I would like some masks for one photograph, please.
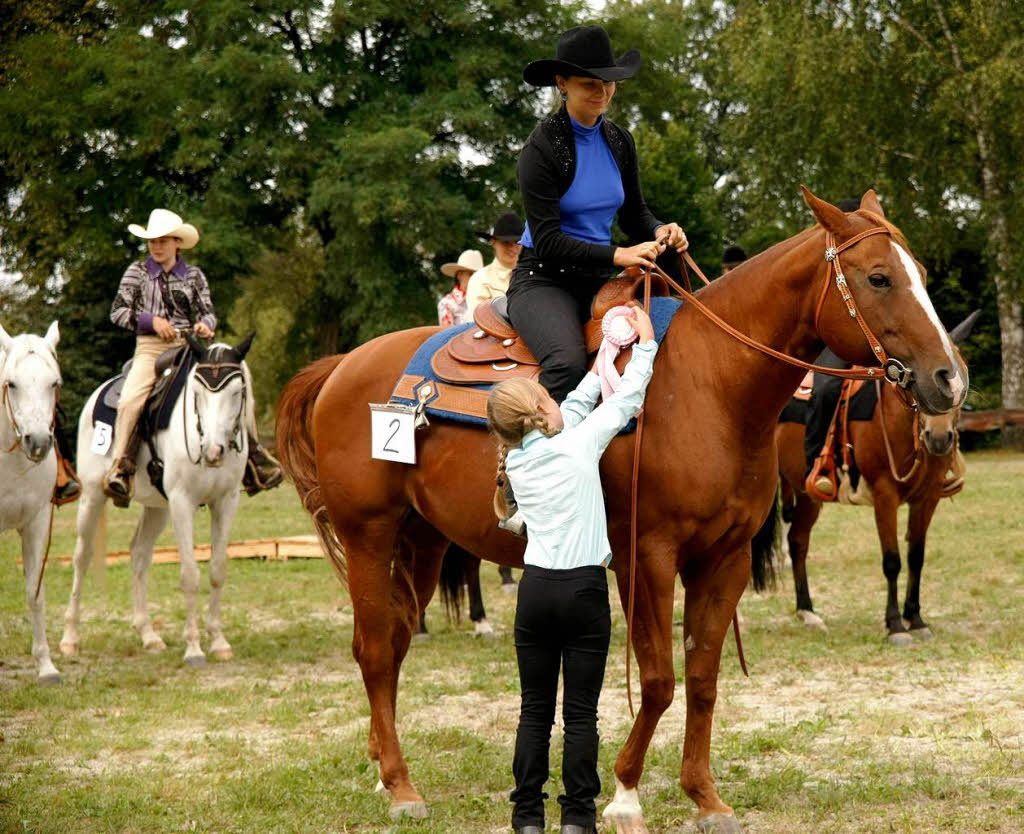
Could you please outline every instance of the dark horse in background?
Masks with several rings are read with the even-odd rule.
[[[634,725],[615,762],[615,797],[603,814],[623,832],[646,832],[638,791],[648,745],[674,694],[673,605],[675,577],[683,576],[686,719],[679,784],[697,806],[703,831],[737,832],[741,826],[717,792],[710,764],[711,733],[722,645],[737,604],[752,575],[763,585],[771,557],[750,545],[774,504],[779,475],[774,426],[805,371],[742,344],[687,302],[674,316],[658,354],[646,401],[643,443],[639,457],[636,569],[631,569],[630,500],[634,437],[617,437],[601,459],[614,570],[624,607],[635,586],[633,643],[640,672],[641,701]],[[491,437],[480,428],[438,420],[418,438],[418,465],[408,466],[371,459],[368,402],[385,402],[414,351],[438,329],[427,327],[380,336],[341,358],[325,358],[301,371],[283,390],[277,413],[278,450],[341,580],[347,581],[354,610],[353,653],[361,671],[371,710],[368,749],[390,798],[392,815],[426,815],[426,804],[413,785],[395,728],[400,669],[419,615],[433,595],[449,541],[495,563],[522,567],[524,542],[498,528],[492,508],[496,448]],[[859,211],[848,214],[804,191],[818,224],[739,266],[698,293],[700,302],[731,326],[774,349],[809,362],[827,345],[840,357],[859,365],[876,365],[864,334],[841,296],[848,286],[864,319],[889,354],[912,371],[911,391],[925,413],[943,414],[960,405],[967,390],[967,370],[958,359],[924,289],[922,270],[884,216],[873,191],[865,194]],[[826,256],[827,240],[840,246],[857,239],[842,255],[845,283],[834,282]]]
[[[907,646],[916,638],[925,639],[932,637],[928,624],[922,619],[919,596],[927,530],[940,500],[963,486],[964,462],[958,447],[957,427],[959,408],[941,415],[916,414],[892,389],[878,385],[878,401],[871,420],[849,422],[850,440],[861,481],[854,503],[872,504],[882,551],[882,567],[888,586],[885,620],[890,643]],[[776,427],[784,512],[792,518],[787,537],[794,580],[798,617],[809,626],[824,629],[824,621],[814,612],[808,585],[806,565],[811,532],[823,505],[804,492],[805,454],[803,424],[785,421]],[[897,578],[902,568],[897,529],[897,507],[905,503],[910,505],[907,533],[909,574],[902,616],[898,605]],[[956,344],[968,336],[976,313],[952,330],[950,339]],[[891,456],[886,449],[886,434],[890,442]]]

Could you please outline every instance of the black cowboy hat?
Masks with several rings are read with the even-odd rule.
[[[524,231],[524,223],[514,212],[508,212],[501,215],[496,221],[490,231],[476,231],[477,236],[486,242],[494,239],[507,242],[516,242],[521,238]]]
[[[619,81],[633,77],[638,71],[642,61],[640,53],[635,49],[627,51],[617,61],[614,57],[609,36],[600,25],[574,27],[562,34],[559,39],[555,59],[544,59],[531,62],[524,70],[523,77],[526,82],[535,86],[551,86],[555,84],[555,75],[592,77],[607,81]]]

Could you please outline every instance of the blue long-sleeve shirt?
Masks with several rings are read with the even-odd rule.
[[[551,438],[536,429],[528,433],[519,448],[510,450],[506,458],[506,471],[528,531],[528,541],[524,557],[525,564],[554,569],[567,569],[592,565],[608,565],[611,555],[599,469],[600,458],[611,440],[641,410],[658,346],[654,340],[635,346],[617,391],[596,409],[596,403],[601,394],[600,379],[590,372],[560,406],[565,428]]]
[[[574,179],[568,190],[560,197],[559,204],[562,232],[570,237],[593,244],[610,245],[612,224],[625,198],[621,173],[602,130],[603,115],[592,127],[586,127],[570,117],[576,148],[576,167]],[[527,221],[521,241],[524,246],[533,246],[532,234]]]

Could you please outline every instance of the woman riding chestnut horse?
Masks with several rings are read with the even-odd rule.
[[[686,722],[680,785],[697,805],[703,830],[740,831],[731,809],[719,797],[710,765],[711,732],[722,643],[752,569],[751,540],[774,503],[778,468],[774,431],[779,415],[805,372],[777,355],[809,363],[826,345],[849,362],[878,368],[877,355],[885,355],[924,413],[946,413],[963,402],[969,378],[928,298],[919,265],[871,192],[865,194],[859,211],[848,214],[804,191],[817,225],[747,261],[696,294],[698,303],[685,303],[672,320],[657,356],[645,406],[645,429],[639,459],[634,645],[640,670],[642,699],[635,723],[615,763],[616,797],[603,814],[625,831],[646,831],[637,790],[646,752],[659,719],[672,701],[674,688],[673,599],[675,576],[682,575],[686,591],[684,618]],[[444,552],[450,541],[499,564],[522,567],[524,543],[495,527],[492,507],[494,442],[482,429],[436,420],[418,438],[418,465],[408,466],[369,458],[371,426],[365,403],[386,401],[414,351],[438,329],[429,326],[379,337],[342,357],[319,360],[288,383],[279,403],[277,433],[282,462],[295,482],[340,576],[347,580],[354,609],[353,654],[359,663],[371,708],[368,753],[378,764],[394,815],[427,813],[400,750],[395,721],[399,672],[420,612],[434,593]],[[601,462],[615,575],[623,603],[630,593],[630,488],[633,465],[633,437],[613,439]],[[742,333],[761,344],[757,349],[736,339]],[[724,321],[735,332],[727,332],[708,315]]]

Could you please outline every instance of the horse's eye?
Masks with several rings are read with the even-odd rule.
[[[891,287],[891,281],[887,276],[877,273],[870,275],[868,280],[873,287],[878,288]]]

